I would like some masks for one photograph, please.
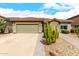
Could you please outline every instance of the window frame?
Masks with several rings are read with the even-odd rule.
[[[68,26],[66,25],[61,25],[61,29],[68,29]]]

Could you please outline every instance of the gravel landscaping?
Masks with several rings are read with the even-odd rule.
[[[70,36],[75,37],[73,38],[79,38],[77,34],[73,33],[74,34],[70,34]],[[78,40],[79,40],[79,39],[78,39]]]
[[[52,53],[55,52],[57,53],[57,56],[79,56],[79,48],[76,47],[64,40],[60,38],[59,38],[56,43],[55,43],[51,45],[45,45],[45,52],[46,56],[50,56],[49,52],[53,51],[52,52]]]

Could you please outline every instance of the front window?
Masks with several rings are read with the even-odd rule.
[[[75,28],[79,27],[79,23],[78,25],[75,25]]]
[[[61,29],[67,29],[67,26],[65,25],[61,25]]]

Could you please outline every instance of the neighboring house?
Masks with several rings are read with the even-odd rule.
[[[78,25],[79,27],[79,15],[72,17],[65,20],[59,20],[60,24],[60,30],[67,29],[65,30],[71,31],[71,29],[74,29],[75,31],[75,27]]]
[[[72,21],[71,25],[73,30],[74,29],[76,29],[74,28],[78,25],[79,27],[79,15],[72,17],[68,19],[66,19]]]
[[[59,21],[60,23],[60,30],[66,30],[71,31],[72,27],[71,26],[72,21],[70,20],[61,20]]]
[[[66,20],[58,19],[55,19],[51,20],[51,23],[54,28],[57,27],[58,31],[61,32],[62,30],[66,30],[70,31],[72,29],[71,25],[72,21],[70,20]]]

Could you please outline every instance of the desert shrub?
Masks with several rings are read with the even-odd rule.
[[[79,27],[77,27],[75,33],[76,31],[76,33],[79,39]]]
[[[73,29],[70,30],[71,33],[75,33],[75,30]]]
[[[50,25],[50,23],[46,22],[44,22],[44,36],[46,40],[46,44],[48,44],[55,43],[57,38],[59,37],[59,32],[58,34],[57,29],[52,28]]]
[[[60,31],[65,34],[69,34],[69,31],[65,29]]]
[[[79,24],[75,25],[75,30],[76,34],[79,34]]]

